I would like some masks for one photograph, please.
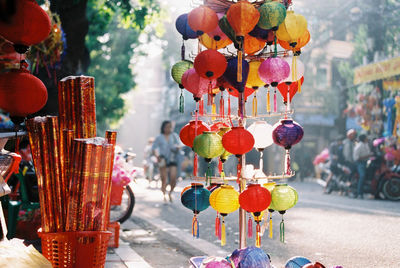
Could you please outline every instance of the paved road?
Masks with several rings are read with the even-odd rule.
[[[269,239],[266,234],[262,239],[262,248],[271,255],[272,262],[277,268],[282,267],[288,258],[299,255],[305,256],[314,261],[320,261],[327,266],[340,265],[346,268],[365,268],[370,267],[385,268],[400,267],[400,202],[380,201],[367,199],[357,200],[335,195],[323,195],[321,186],[312,182],[297,182],[289,184],[298,189],[299,197],[299,203],[285,214],[286,243],[279,242],[279,229],[280,215],[274,214],[274,239]],[[123,227],[127,230],[123,238],[130,242],[135,251],[142,255],[153,267],[187,267],[187,261],[190,256],[203,255],[213,253],[218,256],[231,252],[238,247],[238,213],[234,213],[226,217],[227,229],[227,245],[221,249],[218,240],[213,236],[214,229],[215,211],[210,207],[199,215],[201,240],[187,238],[190,232],[192,215],[191,211],[182,206],[179,200],[181,188],[191,183],[183,180],[177,187],[173,203],[163,204],[160,191],[156,188],[148,187],[147,182],[140,180],[133,185],[137,203],[130,223],[140,227],[136,234],[129,231],[129,227]],[[248,239],[248,245],[254,245],[254,239]],[[210,243],[201,246],[202,238]]]

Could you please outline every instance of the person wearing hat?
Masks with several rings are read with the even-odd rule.
[[[354,174],[357,170],[353,156],[353,154],[357,133],[354,129],[351,129],[347,131],[346,137],[343,142],[343,154],[344,160],[346,164],[351,170],[352,174]]]

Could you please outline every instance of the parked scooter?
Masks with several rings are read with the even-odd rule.
[[[352,173],[350,168],[344,165],[338,164],[336,166],[335,172],[333,172],[332,178],[327,182],[326,191],[329,194],[335,191],[342,193],[346,195],[348,194],[348,189],[350,184],[351,178]]]

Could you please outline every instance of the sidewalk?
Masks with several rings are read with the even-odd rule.
[[[127,268],[125,267],[132,268],[153,268],[149,264],[130,247],[128,243],[124,242],[120,239],[119,242],[119,248],[113,249],[108,249],[105,268]]]

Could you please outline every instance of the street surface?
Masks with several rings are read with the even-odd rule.
[[[298,204],[284,214],[285,224],[285,243],[279,242],[279,224],[282,217],[277,213],[273,214],[274,239],[269,239],[267,231],[262,238],[262,249],[271,256],[272,263],[276,268],[283,267],[288,258],[295,256],[304,256],[313,261],[319,261],[329,267],[335,265],[341,265],[346,268],[393,268],[400,267],[400,236],[399,232],[400,216],[400,202],[367,199],[361,200],[341,196],[337,194],[323,195],[321,186],[312,181],[289,183],[299,192],[299,199]],[[191,184],[188,180],[180,182],[174,195],[174,203],[163,204],[161,192],[152,182],[151,186],[144,180],[137,180],[132,186],[135,192],[136,204],[131,219],[122,226],[123,232],[122,239],[130,243],[131,247],[151,265],[155,267],[171,268],[188,267],[188,259],[193,256],[211,255],[224,257],[238,247],[238,213],[232,213],[225,218],[227,230],[227,245],[222,247],[214,235],[214,224],[216,213],[211,207],[200,213],[198,218],[200,223],[200,239],[192,239],[191,232],[192,212],[180,204],[180,192],[184,186]],[[248,247],[254,245],[254,237],[247,240]],[[255,234],[255,224],[253,230]]]

